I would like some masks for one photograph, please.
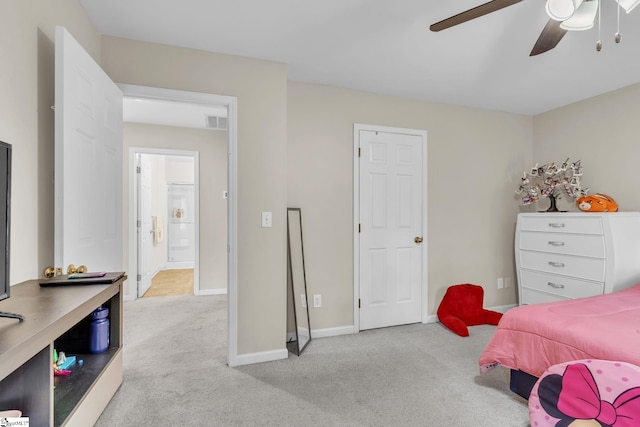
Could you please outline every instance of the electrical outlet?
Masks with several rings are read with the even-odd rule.
[[[510,277],[506,277],[505,280],[504,285],[505,283],[505,288],[510,288],[511,286],[511,279]]]
[[[316,308],[320,308],[321,306],[321,295],[319,294],[314,294],[313,297],[313,307]]]
[[[504,279],[502,278],[498,278],[497,281],[497,288],[499,289],[503,289],[504,287]]]

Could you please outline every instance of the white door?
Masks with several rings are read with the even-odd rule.
[[[123,271],[122,204],[122,93],[65,28],[57,26],[55,48],[55,261],[55,266],[66,269],[69,264],[86,265],[89,271]]]
[[[151,286],[152,272],[152,247],[153,243],[151,207],[151,164],[147,155],[137,154],[137,188],[138,194],[137,201],[138,205],[136,210],[137,214],[137,218],[136,222],[138,243],[137,248],[138,252],[137,257],[137,281],[138,297],[142,297]],[[157,232],[162,233],[159,229]]]
[[[359,220],[360,224],[359,241],[359,288],[360,298],[359,324],[360,330],[420,322],[422,317],[423,246],[421,242],[423,238],[423,154],[423,136],[365,130],[359,130],[360,155],[359,160]]]

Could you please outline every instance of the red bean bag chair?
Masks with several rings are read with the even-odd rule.
[[[442,324],[457,334],[464,337],[469,336],[469,334],[467,326],[473,326],[483,324],[497,325],[503,314],[482,308],[483,302],[484,291],[481,286],[470,284],[457,284],[449,287],[446,292],[438,308],[437,313],[439,319]]]

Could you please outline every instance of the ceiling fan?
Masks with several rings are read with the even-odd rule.
[[[599,8],[599,0],[546,0],[546,11],[550,19],[545,26],[531,51],[530,56],[534,56],[549,51],[557,45],[568,31],[585,30],[592,28]],[[445,19],[431,25],[430,30],[436,32],[461,24],[518,3],[523,0],[493,0]],[[640,4],[640,0],[616,0],[619,5],[628,13],[636,6]]]

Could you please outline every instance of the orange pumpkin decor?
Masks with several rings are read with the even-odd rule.
[[[595,194],[578,198],[576,202],[579,209],[584,212],[618,212],[618,206],[616,202],[609,196],[605,194],[599,193]]]

